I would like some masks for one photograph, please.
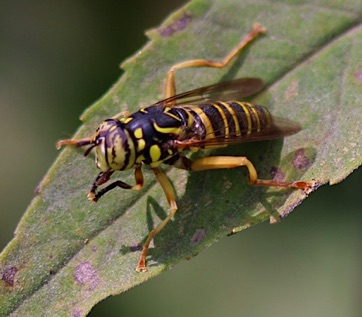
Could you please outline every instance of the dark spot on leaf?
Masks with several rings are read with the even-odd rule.
[[[134,252],[141,251],[142,249],[142,245],[137,245],[133,246],[130,246],[129,249],[130,252]]]
[[[76,308],[72,311],[72,315],[70,316],[74,317],[78,317],[82,316],[83,311],[81,309],[77,308]]]
[[[89,290],[92,290],[96,288],[96,287],[99,283],[99,278],[97,274],[97,272],[89,261],[85,261],[81,263],[76,267],[75,268],[74,275],[74,279],[76,283],[82,286],[87,285],[89,286]]]
[[[357,71],[359,72],[355,72],[354,75],[354,76],[357,80],[358,81],[362,82],[362,71]]]
[[[192,18],[189,14],[185,13],[184,13],[182,17],[175,21],[170,25],[159,29],[159,32],[162,37],[169,37],[173,35],[175,33],[184,29],[185,29],[188,24],[192,19]]]
[[[16,274],[18,271],[17,267],[13,266],[12,267],[6,268],[2,275],[1,279],[9,286],[13,286],[15,282],[15,278]]]
[[[273,166],[272,166],[269,172],[273,180],[278,181],[284,181],[285,177],[285,175],[280,168]]]
[[[41,188],[39,184],[35,189],[34,192],[36,195],[39,195],[41,191]]]
[[[203,240],[206,235],[205,231],[202,229],[197,229],[193,236],[191,240],[191,244],[194,245],[195,245],[199,244],[201,240]]]
[[[265,158],[264,155],[259,155],[258,158],[259,161],[262,162],[263,162]]]
[[[295,169],[303,169],[309,167],[312,163],[312,162],[305,154],[305,153],[304,149],[298,149],[295,153],[292,163]]]
[[[39,182],[39,183],[34,190],[35,195],[37,196],[41,194],[43,186],[44,178],[43,180]]]

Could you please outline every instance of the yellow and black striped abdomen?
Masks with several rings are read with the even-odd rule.
[[[237,138],[242,138],[254,133],[259,132],[270,127],[271,123],[271,115],[267,108],[249,103],[236,101],[231,101],[225,102],[219,101],[214,103],[197,105],[198,106],[184,106],[184,108],[191,112],[194,118],[194,120],[199,126],[198,131],[202,131],[199,135],[200,140],[216,139],[220,139],[220,146],[222,146],[222,139]]]

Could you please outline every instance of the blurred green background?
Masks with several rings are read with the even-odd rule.
[[[34,194],[34,190],[58,154],[54,145],[58,139],[71,136],[80,123],[78,119],[83,110],[104,93],[120,77],[119,63],[141,48],[147,40],[143,30],[159,25],[169,12],[181,5],[181,1],[141,0],[125,3],[121,1],[40,1],[2,1],[0,5],[0,183],[0,245],[1,249],[10,241],[17,224]],[[156,278],[121,295],[105,300],[92,311],[91,316],[221,316],[330,316],[357,317],[362,315],[361,295],[362,275],[361,265],[362,251],[361,225],[362,221],[362,168],[341,184],[331,187],[325,186],[317,191],[280,224],[271,226],[266,223],[219,242],[190,261],[185,261]]]

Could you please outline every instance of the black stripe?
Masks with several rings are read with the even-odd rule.
[[[241,136],[242,135],[246,135],[248,130],[248,123],[247,116],[244,111],[244,110],[238,103],[234,102],[230,102],[229,104],[232,109],[237,117],[239,123]],[[245,105],[244,102],[243,104]]]
[[[226,107],[221,103],[218,102],[217,104],[222,110],[225,115],[226,119],[228,123],[227,123],[229,130],[229,135],[231,136],[235,136],[236,134],[236,125],[233,117],[232,114],[227,107]],[[227,135],[224,136],[228,137]],[[223,133],[226,134],[226,132]]]
[[[269,121],[270,115],[269,111],[264,107],[257,105],[253,105],[253,108],[257,111],[260,122],[260,129],[262,130],[268,127],[269,127],[270,123]],[[257,123],[255,120],[255,126],[254,124],[255,130],[257,127]]]
[[[258,110],[258,106],[254,107],[253,105],[249,104],[245,104],[247,107],[249,111],[251,120],[251,133],[259,131],[258,130],[258,118],[260,117],[259,114]],[[252,110],[255,109],[256,111],[256,113]],[[263,126],[260,126],[260,130],[262,127]]]
[[[208,118],[210,120],[215,137],[220,137],[225,135],[225,128],[222,116],[218,110],[214,105],[210,104],[199,105],[200,108]]]

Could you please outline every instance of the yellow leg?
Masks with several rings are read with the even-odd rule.
[[[164,191],[170,206],[170,211],[167,217],[155,228],[150,232],[145,243],[144,244],[136,270],[138,272],[142,272],[146,271],[146,258],[149,245],[152,240],[167,224],[172,218],[175,214],[177,210],[177,205],[175,199],[175,193],[173,187],[168,179],[165,174],[161,172],[158,168],[153,168],[156,178],[161,185]]]
[[[272,180],[266,180],[258,179],[257,171],[252,163],[245,157],[223,156],[215,156],[213,157],[207,157],[198,159],[193,161],[185,157],[181,157],[173,166],[179,168],[194,171],[198,171],[214,169],[220,169],[241,167],[245,167],[248,169],[249,177],[249,183],[252,185],[264,186],[294,188],[295,189],[302,189],[308,193],[314,185],[314,182],[306,182],[302,181],[292,182],[287,182]]]
[[[252,41],[259,35],[265,32],[267,30],[258,23],[254,23],[253,29],[243,38],[239,45],[234,48],[222,61],[212,61],[205,59],[198,59],[186,61],[176,64],[170,68],[167,74],[164,95],[165,99],[166,98],[176,95],[175,78],[175,71],[183,68],[198,67],[205,67],[222,68],[226,66],[231,60],[231,59],[241,51]]]

